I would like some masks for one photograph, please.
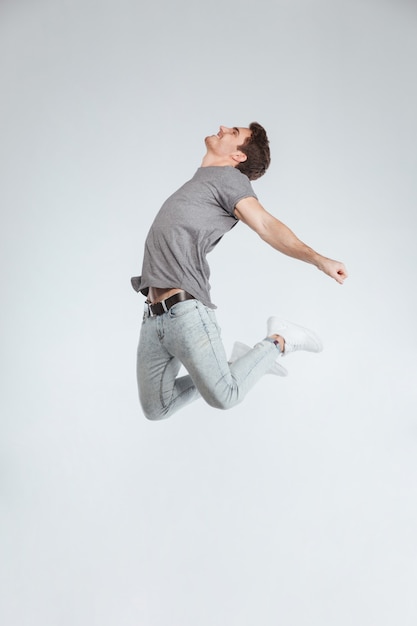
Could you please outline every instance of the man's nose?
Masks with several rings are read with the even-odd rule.
[[[221,132],[225,134],[225,133],[229,133],[231,132],[231,128],[226,127],[224,126],[220,126],[220,128]]]

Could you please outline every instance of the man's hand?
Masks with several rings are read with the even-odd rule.
[[[343,263],[325,257],[321,257],[317,265],[318,269],[322,271],[329,276],[334,279],[340,284],[343,284],[348,275],[347,271]]]

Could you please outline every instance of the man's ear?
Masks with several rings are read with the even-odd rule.
[[[233,160],[237,163],[241,163],[247,160],[247,155],[241,151],[237,151],[231,155]]]

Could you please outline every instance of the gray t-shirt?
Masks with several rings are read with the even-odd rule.
[[[132,277],[132,284],[135,290],[147,295],[149,287],[166,288],[182,288],[208,307],[216,308],[210,299],[209,267],[205,256],[215,247],[225,233],[235,226],[238,220],[234,215],[235,205],[245,197],[256,197],[249,179],[233,166],[210,166],[199,168],[193,177],[165,201],[151,227],[146,239],[141,277]]]

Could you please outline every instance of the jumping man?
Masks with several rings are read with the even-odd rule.
[[[285,376],[287,372],[280,362],[281,357],[298,350],[320,352],[323,346],[318,336],[312,331],[274,316],[267,320],[267,336],[252,348],[236,343],[229,362],[225,353],[210,296],[209,271],[206,256],[227,232],[240,221],[252,228],[263,240],[278,251],[296,259],[310,263],[342,285],[348,274],[343,263],[324,257],[305,244],[284,224],[264,209],[258,200],[250,181],[258,179],[266,172],[270,162],[269,140],[261,124],[254,122],[247,127],[220,127],[219,132],[205,138],[206,152],[201,165],[191,179],[167,199],[156,216],[146,239],[141,276],[132,278],[133,288],[147,297],[138,348],[137,369],[139,396],[144,415],[150,420],[166,418],[200,396],[211,406],[220,409],[228,409],[238,404],[261,377],[268,372]],[[188,375],[177,376],[182,363]]]

